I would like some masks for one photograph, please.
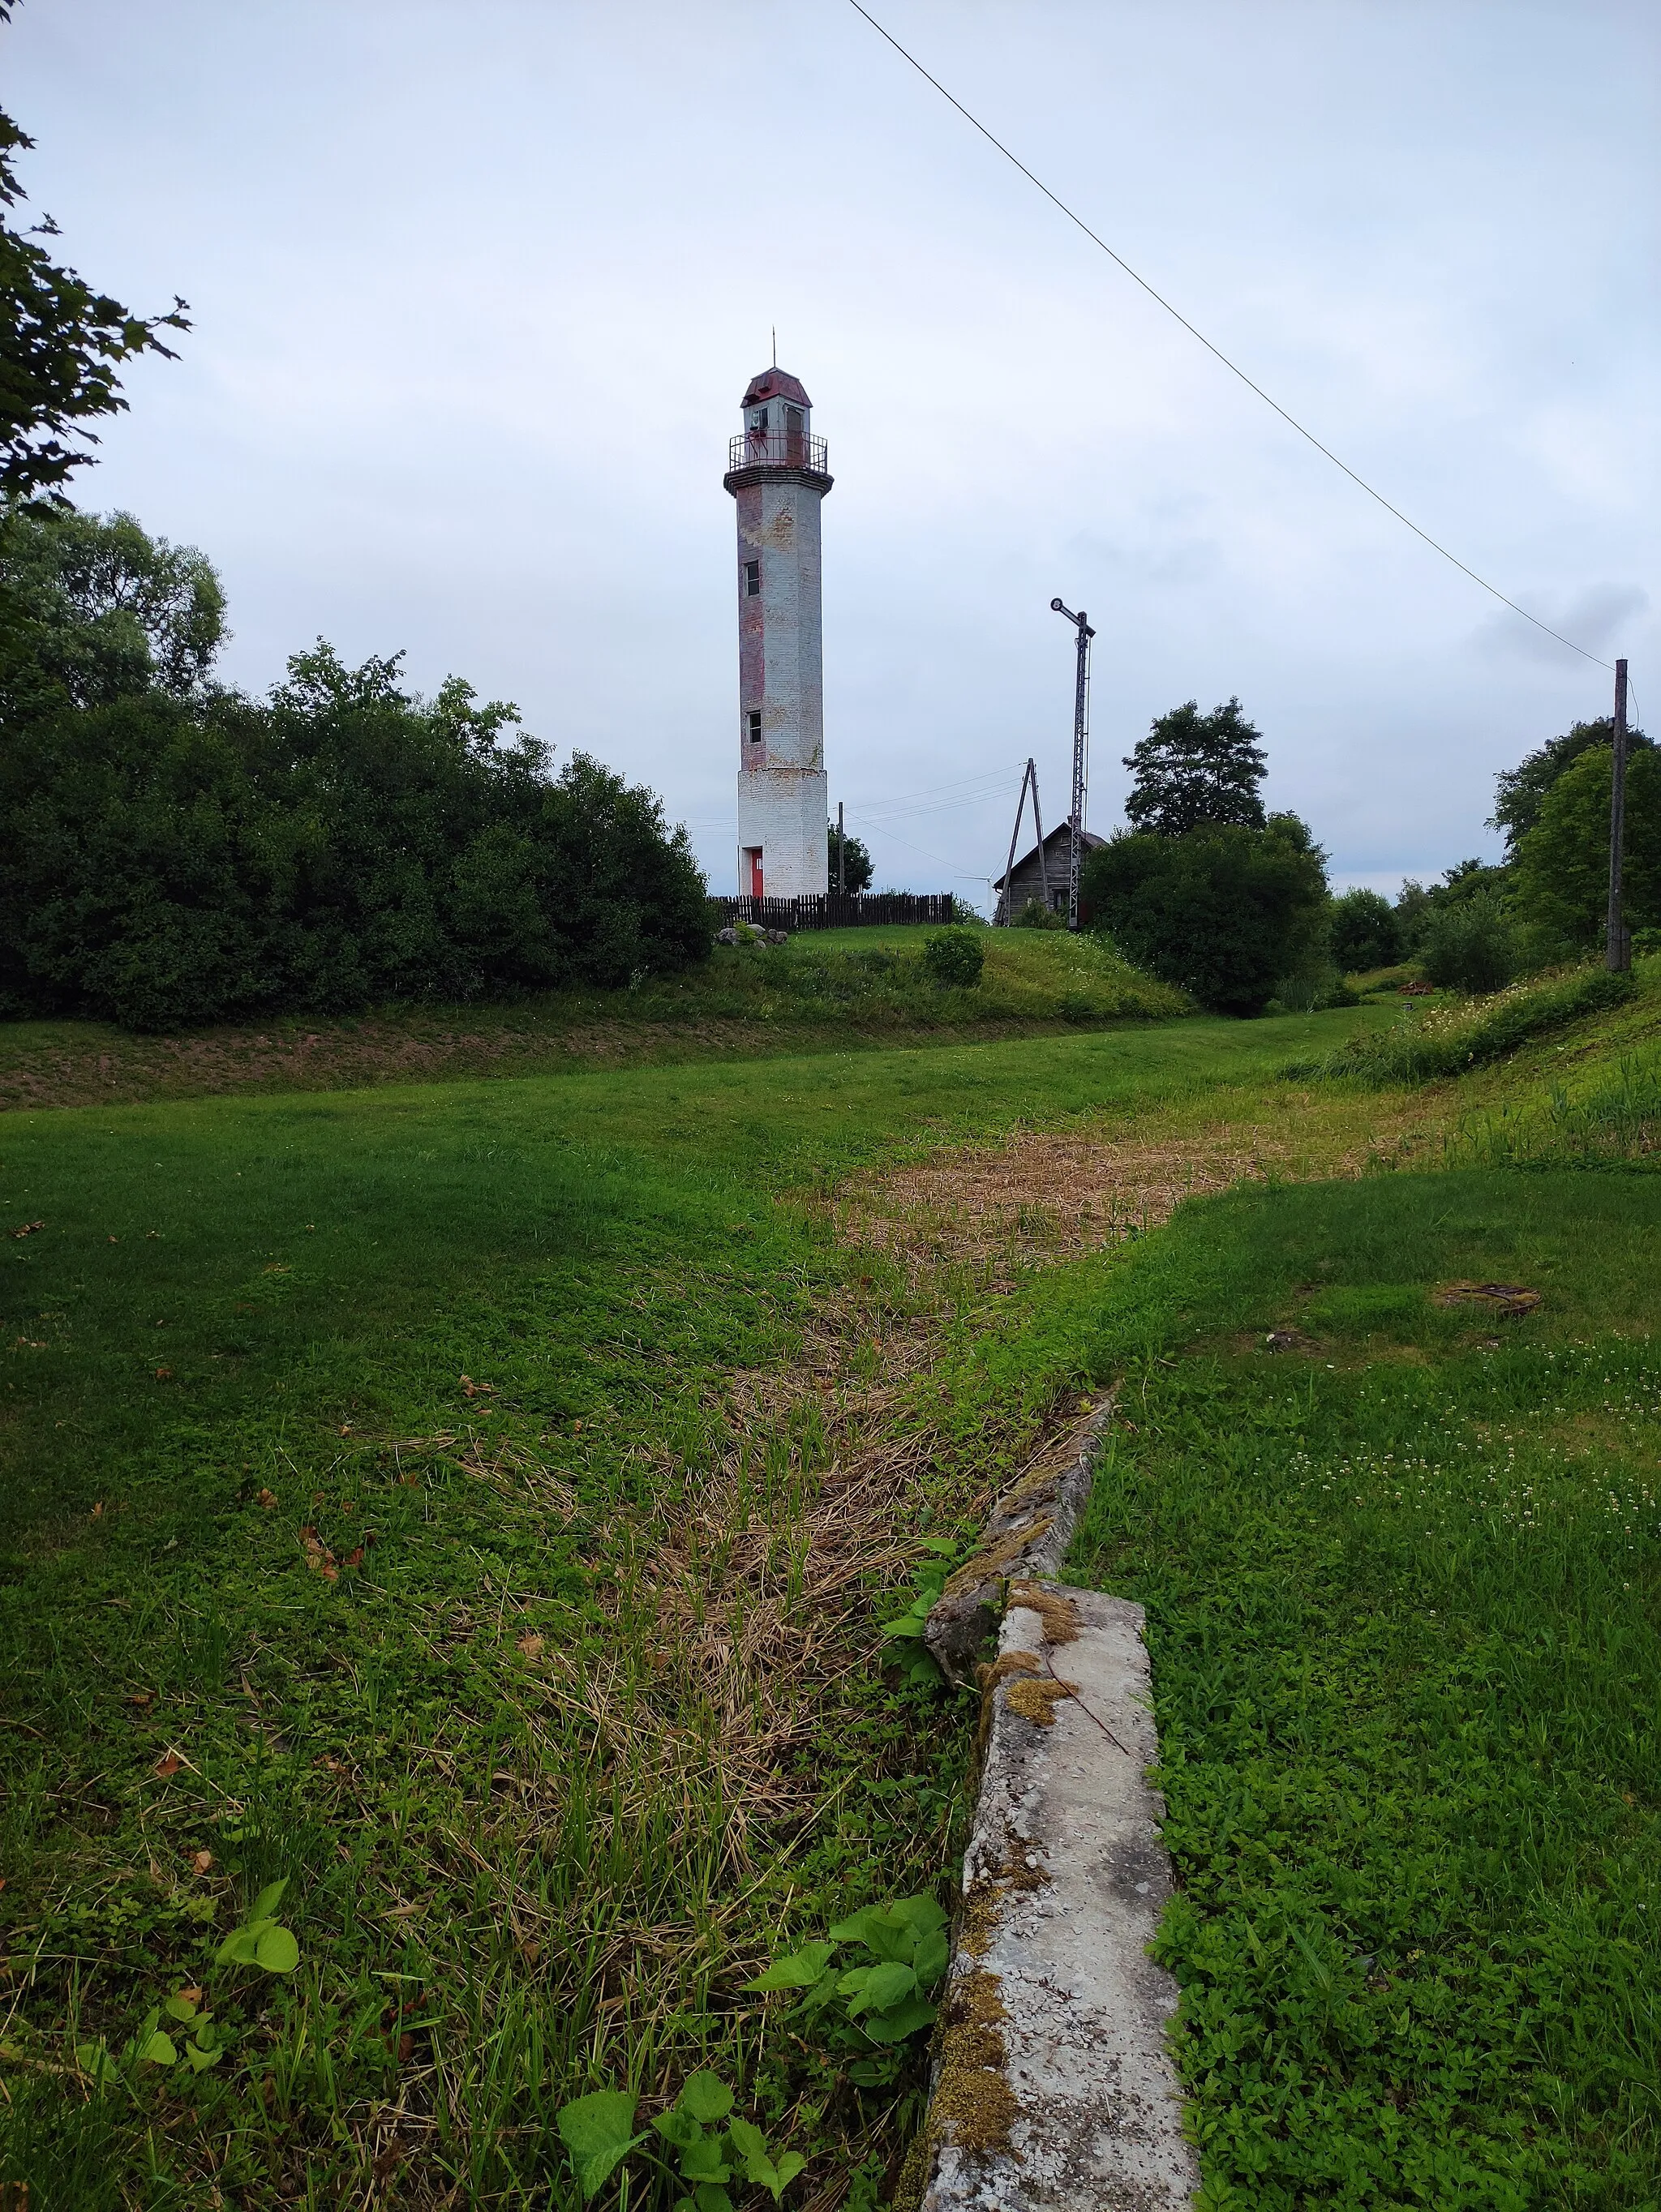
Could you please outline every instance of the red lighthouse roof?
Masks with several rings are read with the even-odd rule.
[[[792,402],[806,408],[811,408],[812,404],[801,383],[795,377],[773,366],[752,377],[740,405],[745,408],[774,398]]]

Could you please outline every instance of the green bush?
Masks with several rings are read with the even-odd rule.
[[[973,988],[980,983],[986,956],[981,935],[966,928],[955,927],[932,933],[925,941],[924,963],[930,977],[942,987]]]
[[[467,685],[453,679],[429,702],[399,689],[397,660],[372,660],[354,672],[323,646],[289,662],[289,680],[259,703],[222,690],[183,698],[155,687],[86,709],[68,705],[14,726],[0,763],[0,811],[8,824],[8,864],[0,885],[0,1009],[93,1016],[150,1030],[283,1008],[337,1012],[387,999],[456,999],[585,983],[612,987],[686,967],[710,948],[705,889],[683,833],[666,830],[657,800],[580,753],[555,777],[536,741],[500,742],[514,710],[476,702]]]
[[[1410,1010],[1393,1030],[1351,1039],[1343,1048],[1317,1060],[1291,1064],[1281,1072],[1296,1079],[1353,1077],[1374,1085],[1421,1081],[1450,1076],[1504,1056],[1532,1038],[1624,1001],[1636,988],[1632,976],[1588,968],[1516,985],[1490,999],[1436,1008],[1423,1017]]]
[[[1402,957],[1402,939],[1397,917],[1389,901],[1376,890],[1358,887],[1339,895],[1331,902],[1329,941],[1330,956],[1341,971],[1360,973],[1390,965]]]
[[[1081,887],[1095,927],[1105,931],[1130,961],[1189,992],[1212,1011],[1244,1016],[1262,1012],[1281,979],[1310,973],[1321,965],[1328,907],[1323,857],[1301,820],[1285,814],[1271,817],[1263,830],[1213,823],[1177,836],[1123,832],[1088,856]]]
[[[1426,979],[1434,984],[1475,994],[1490,994],[1502,988],[1516,974],[1521,960],[1515,932],[1494,894],[1486,891],[1462,904],[1433,909],[1426,921],[1419,943],[1419,961]]]
[[[1014,918],[1013,926],[1025,928],[1054,931],[1064,930],[1068,927],[1066,914],[1045,906],[1038,898],[1029,898]]]

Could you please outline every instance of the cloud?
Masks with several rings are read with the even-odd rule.
[[[1571,597],[1557,599],[1549,594],[1518,599],[1541,622],[1588,652],[1603,657],[1611,655],[1634,617],[1645,612],[1650,605],[1649,594],[1635,585],[1603,582],[1587,586]],[[1474,634],[1479,648],[1489,658],[1561,665],[1578,656],[1530,623],[1506,610],[1496,610]]]

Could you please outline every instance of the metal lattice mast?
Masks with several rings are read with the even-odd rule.
[[[1080,926],[1080,889],[1086,798],[1086,744],[1088,731],[1088,709],[1090,641],[1095,635],[1084,612],[1073,613],[1058,597],[1050,604],[1076,627],[1076,666],[1071,808],[1069,817],[1069,873],[1068,927],[1075,933]]]

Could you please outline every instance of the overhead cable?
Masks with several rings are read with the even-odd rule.
[[[1549,636],[1597,665],[1611,669],[1614,665],[1562,635],[1505,594],[1426,532],[1353,469],[1286,410],[1127,262],[935,77],[857,0],[848,3],[975,129],[1121,270],[1287,424],[1386,511],[1485,592]]]

